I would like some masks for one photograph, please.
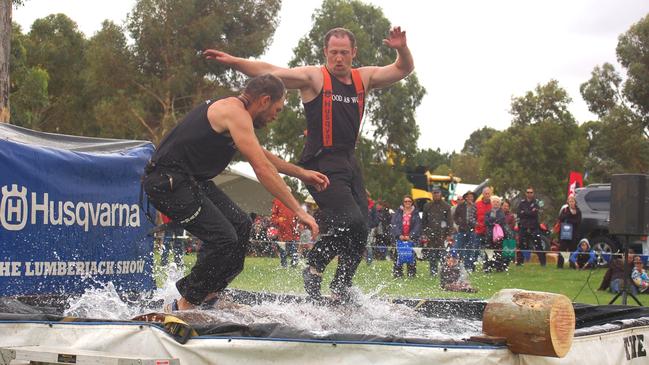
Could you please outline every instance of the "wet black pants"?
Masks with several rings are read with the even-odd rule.
[[[366,243],[368,232],[368,204],[361,171],[353,152],[338,151],[325,153],[303,165],[307,168],[319,171],[327,175],[330,181],[330,185],[326,190],[319,192],[309,186],[310,192],[320,209],[317,215],[321,236],[309,253],[307,259],[309,265],[313,267],[319,272],[323,272],[329,263],[338,255],[338,266],[330,287],[333,293],[340,293],[351,287],[353,277],[362,258]]]
[[[243,211],[211,181],[196,182],[184,173],[168,171],[158,167],[147,173],[144,178],[144,188],[148,198],[154,207],[202,241],[196,262],[190,273],[176,283],[179,292],[189,303],[200,305],[208,294],[222,290],[243,270],[245,256],[250,235],[251,221],[248,215]]]

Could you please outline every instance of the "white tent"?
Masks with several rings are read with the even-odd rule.
[[[266,215],[270,214],[271,210],[273,197],[261,184],[257,178],[251,166],[246,162],[237,162],[232,164],[223,172],[212,180],[242,209],[248,213],[253,212],[259,214]]]

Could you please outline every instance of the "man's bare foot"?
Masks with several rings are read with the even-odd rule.
[[[165,304],[163,307],[163,312],[168,313],[173,313],[171,312],[190,310],[195,308],[196,306],[181,297],[180,299],[175,299],[170,303]]]
[[[177,302],[178,310],[182,311],[183,310],[189,310],[194,309],[197,307],[195,305],[187,301],[185,298],[181,297]]]

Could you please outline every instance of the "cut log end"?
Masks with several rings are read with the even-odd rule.
[[[575,327],[575,315],[571,301],[566,297],[559,294],[525,291],[514,289],[504,289],[495,294],[488,302],[483,315],[483,331],[486,335],[506,338],[508,346],[512,352],[543,356],[564,357],[571,348]]]
[[[563,357],[567,354],[571,347],[575,329],[575,324],[576,320],[573,306],[569,299],[562,295],[557,298],[557,301],[562,301],[562,303],[556,303],[552,308],[550,315],[550,334],[555,352],[557,357]]]

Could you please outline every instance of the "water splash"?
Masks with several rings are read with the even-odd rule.
[[[378,288],[370,293],[363,293],[353,287],[353,294],[356,304],[351,306],[330,307],[305,303],[267,302],[252,306],[233,306],[221,305],[218,309],[196,310],[204,321],[217,323],[232,322],[247,325],[270,323],[277,323],[318,336],[324,336],[337,333],[420,338],[439,340],[457,340],[480,334],[482,325],[480,321],[454,318],[430,318],[405,305],[395,304],[376,297],[383,288]],[[69,316],[118,320],[128,320],[142,314],[154,311],[162,311],[163,302],[167,303],[180,296],[174,284],[183,275],[183,271],[171,262],[165,269],[167,277],[162,286],[153,292],[145,294],[131,302],[123,301],[112,283],[104,284],[94,289],[88,289],[81,297],[70,300],[65,314]]]
[[[79,297],[68,299],[67,308],[63,313],[67,316],[116,320],[129,320],[135,316],[149,312],[162,310],[161,303],[167,303],[180,296],[175,286],[175,282],[183,276],[183,269],[174,263],[171,263],[163,269],[167,276],[162,286],[151,293],[142,293],[138,296],[130,300],[126,300],[119,294],[117,289],[112,282],[104,283],[96,282],[95,288],[86,289],[84,293]],[[90,276],[84,280],[93,280]]]
[[[217,322],[229,321],[247,325],[269,323],[278,323],[319,336],[324,336],[336,333],[422,338],[438,340],[462,339],[481,334],[482,321],[454,318],[431,318],[405,305],[391,303],[362,293],[354,289],[355,305],[332,307],[302,303],[266,302],[259,305],[200,311],[206,320]]]

